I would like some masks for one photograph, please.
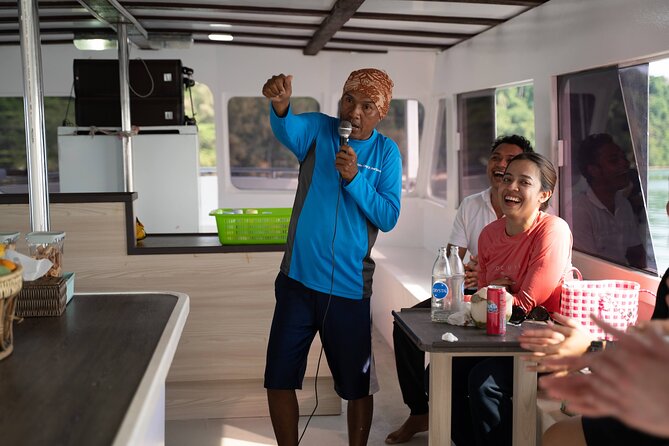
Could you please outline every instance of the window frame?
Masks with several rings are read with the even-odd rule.
[[[649,128],[648,63],[639,63],[632,65],[612,65],[558,76],[556,84],[558,103],[557,118],[558,122],[559,172],[559,195],[561,215],[570,225],[574,234],[574,250],[619,266],[654,274],[658,274],[656,247],[651,235],[648,202],[648,161],[650,150],[647,136]],[[597,206],[573,206],[572,202],[582,199],[581,194],[593,194],[583,172],[578,171],[581,143],[587,136],[600,133],[611,134],[615,144],[622,148],[630,165],[629,169],[630,175],[636,171],[643,208],[632,213],[638,221],[638,236],[645,249],[646,259],[643,264],[631,264],[630,250],[633,246],[628,246],[625,262],[595,248],[584,245],[578,239],[582,237],[575,220],[575,209],[582,213],[583,208],[593,208]],[[620,236],[627,240],[631,237],[626,229]],[[646,92],[646,96],[641,98],[640,106],[638,90]],[[635,76],[643,84],[633,86]],[[624,115],[623,124],[614,124]],[[635,188],[633,180],[629,186]],[[634,103],[630,103],[630,98],[634,98]]]
[[[432,155],[429,169],[429,177],[427,183],[427,196],[435,200],[446,202],[448,193],[448,135],[447,131],[448,123],[448,113],[447,106],[448,102],[446,98],[442,97],[437,99],[436,123],[435,128]],[[443,191],[436,192],[438,189],[435,184],[438,180],[443,184]],[[440,175],[443,175],[444,179],[436,180]]]

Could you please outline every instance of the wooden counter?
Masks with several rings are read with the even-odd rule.
[[[115,193],[111,194],[51,194],[50,199],[51,230],[66,231],[62,270],[76,272],[75,292],[116,292],[172,290],[187,294],[190,298],[190,314],[167,378],[166,401],[168,419],[192,419],[261,416],[269,414],[263,382],[266,348],[274,307],[274,282],[282,257],[282,250],[271,250],[266,246],[256,247],[257,251],[244,247],[178,247],[176,243],[184,243],[184,235],[164,237],[160,246],[154,246],[152,238],[145,240],[143,249],[156,250],[149,255],[137,255],[128,249],[129,243],[134,243],[134,217],[128,218],[134,194]],[[26,195],[0,195],[0,232],[30,232],[29,208]],[[318,414],[337,414],[341,412],[341,401],[334,391],[331,374],[324,360],[318,374]],[[310,413],[315,405],[314,379],[320,346],[317,336],[309,355],[303,390],[297,394],[302,413]],[[29,252],[22,236],[17,245],[18,252]]]
[[[164,399],[165,380],[188,314],[189,306],[188,297],[180,293],[136,293],[114,294],[76,294],[61,317],[27,318],[14,326],[14,352],[0,363],[0,430],[3,444],[116,445],[141,444],[164,444]]]
[[[137,193],[110,192],[112,193],[57,193],[49,195],[50,204],[79,203],[118,203],[124,205],[125,217],[124,226],[126,233],[127,254],[132,255],[209,253],[256,252],[283,252],[285,245],[281,244],[243,245],[221,245],[217,233],[161,234],[152,234],[147,227],[148,237],[138,242],[135,241],[135,219],[133,207],[133,203],[138,197]],[[0,194],[0,205],[7,204],[28,204],[28,194]]]

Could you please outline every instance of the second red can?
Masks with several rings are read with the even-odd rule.
[[[496,285],[489,285],[487,288],[487,316],[486,321],[487,335],[506,335],[506,291],[505,287]]]

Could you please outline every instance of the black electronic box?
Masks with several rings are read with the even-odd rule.
[[[181,125],[185,123],[183,98],[184,90],[184,75],[181,60],[131,60],[129,64],[130,102],[131,125],[143,126]],[[118,60],[108,60],[75,59],[73,64],[76,126],[121,127],[121,119]]]

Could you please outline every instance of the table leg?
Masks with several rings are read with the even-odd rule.
[[[514,356],[514,386],[513,409],[513,446],[532,446],[536,444],[536,416],[537,373],[532,371],[527,370],[527,363],[522,360],[520,356]]]
[[[430,352],[430,359],[429,414],[429,446],[442,446],[451,444],[451,394],[452,372],[452,354],[436,352]]]

